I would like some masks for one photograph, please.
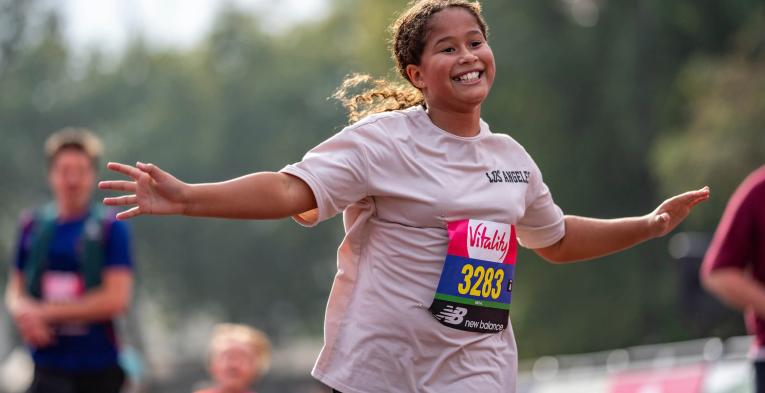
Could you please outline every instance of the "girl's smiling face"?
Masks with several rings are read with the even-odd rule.
[[[407,66],[407,73],[412,84],[421,90],[429,107],[458,112],[474,111],[487,97],[493,83],[495,72],[495,66],[493,54],[475,17],[468,11],[459,7],[451,7],[434,14],[429,22],[427,37],[420,64]]]

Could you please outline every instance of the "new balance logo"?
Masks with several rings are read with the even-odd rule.
[[[435,315],[437,319],[446,323],[457,325],[462,323],[463,320],[468,311],[466,308],[458,307],[454,307],[450,305],[446,305],[444,309],[439,314]]]

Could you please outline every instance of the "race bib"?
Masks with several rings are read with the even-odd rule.
[[[512,225],[479,220],[463,220],[448,223],[449,245],[443,269],[433,302],[429,309],[435,318],[444,325],[459,330],[484,333],[497,333],[507,328],[509,317],[509,310],[517,250],[517,243],[515,229]]]
[[[41,289],[42,299],[47,302],[66,302],[73,301],[82,297],[85,292],[85,286],[84,281],[80,275],[75,273],[50,271],[43,274],[41,285]],[[89,330],[87,324],[77,323],[66,323],[52,326],[57,335],[68,336],[76,336],[88,334]]]
[[[57,302],[63,302],[75,300],[82,296],[85,291],[85,286],[83,280],[79,274],[66,272],[49,271],[43,274],[41,285],[41,289],[42,299],[46,301]]]

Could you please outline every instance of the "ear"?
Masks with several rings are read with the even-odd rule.
[[[421,68],[417,65],[411,64],[406,66],[406,73],[410,82],[417,88],[421,90],[425,87],[425,85]]]

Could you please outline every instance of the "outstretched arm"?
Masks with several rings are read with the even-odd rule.
[[[125,219],[145,214],[164,215],[178,214],[192,216],[251,219],[268,219],[283,218],[308,211],[317,207],[313,193],[306,183],[294,176],[282,173],[270,172],[261,172],[218,183],[190,184],[182,182],[153,164],[138,163],[135,167],[117,163],[108,163],[107,168],[130,177],[131,181],[103,181],[98,184],[101,189],[124,191],[132,194],[117,197],[105,198],[103,203],[114,206],[133,206],[131,208],[118,214],[117,219]]]
[[[554,245],[544,248],[534,250],[542,257],[552,262],[559,263],[565,263],[595,258],[620,251],[652,238],[664,236],[671,231],[685,219],[695,205],[709,198],[709,190],[707,186],[700,190],[683,193],[667,200],[651,213],[641,217],[635,217],[615,219],[598,219],[574,216],[565,216],[566,235]]]

